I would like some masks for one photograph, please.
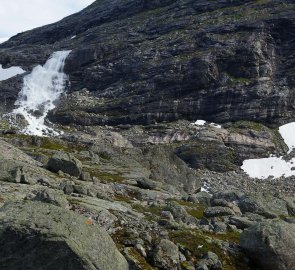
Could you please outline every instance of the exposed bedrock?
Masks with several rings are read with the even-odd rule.
[[[65,69],[70,79],[72,92],[86,88],[90,91],[88,95],[92,101],[85,104],[77,102],[73,105],[70,97],[66,102],[66,106],[59,106],[50,116],[50,120],[66,124],[73,123],[84,125],[134,123],[141,124],[182,119],[194,120],[198,118],[216,122],[243,120],[252,120],[274,125],[294,119],[294,50],[295,40],[292,34],[295,30],[294,3],[290,1],[195,1],[191,0],[179,1],[151,1],[127,0],[125,1],[97,1],[81,12],[68,17],[59,22],[17,35],[7,42],[0,45],[0,61],[4,66],[19,65],[28,71],[37,64],[44,63],[51,52],[64,49],[74,49],[67,59]],[[0,82],[3,97],[13,95],[7,90],[6,82]],[[75,105],[75,113],[70,109]]]

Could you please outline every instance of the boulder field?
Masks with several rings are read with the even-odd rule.
[[[3,133],[0,140],[1,177],[0,184],[0,268],[5,270],[16,269],[97,269],[101,270],[116,269],[162,269],[166,270],[209,269],[262,269],[291,270],[294,266],[294,215],[295,211],[294,184],[291,179],[286,179],[285,185],[281,187],[276,183],[282,183],[282,179],[273,179],[259,180],[251,179],[239,170],[222,172],[210,171],[206,168],[194,169],[177,156],[172,147],[165,144],[137,144],[128,138],[133,138],[138,142],[139,137],[149,136],[150,132],[131,135],[132,130],[120,130],[108,127],[95,128],[89,127],[89,134],[75,130],[69,130],[60,138],[38,137]],[[202,188],[206,182],[206,191]]]

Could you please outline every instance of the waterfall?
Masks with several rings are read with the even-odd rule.
[[[44,66],[36,66],[31,73],[23,78],[23,87],[19,94],[18,98],[14,104],[19,107],[13,111],[13,115],[22,114],[29,125],[21,132],[27,134],[42,136],[49,134],[57,135],[57,132],[45,125],[45,118],[50,110],[55,109],[55,101],[59,99],[65,88],[67,77],[63,72],[65,60],[71,51],[58,51],[53,53],[47,61]]]

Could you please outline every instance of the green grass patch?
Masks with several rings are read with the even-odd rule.
[[[206,207],[202,205],[200,205],[196,207],[191,209],[187,209],[188,214],[189,214],[194,217],[198,219],[202,219],[204,216],[204,211]]]
[[[180,200],[172,200],[178,203],[179,205],[184,206],[187,212],[192,216],[198,219],[202,219],[204,216],[204,211],[206,207],[205,205],[198,203],[194,203],[186,201]]]
[[[231,256],[224,251],[220,245],[217,240],[222,240],[237,243],[239,242],[239,234],[235,232],[230,232],[223,234],[203,233],[200,231],[186,229],[188,230],[175,231],[171,231],[169,235],[171,240],[175,243],[180,245],[191,252],[193,258],[186,258],[190,260],[196,261],[200,259],[209,251],[216,253],[219,257],[222,262],[223,266],[222,270],[250,270],[251,268],[249,267],[244,259],[245,255],[241,253],[236,256]]]
[[[243,121],[238,121],[234,123],[233,124],[230,128],[230,129],[234,131],[234,130],[239,129],[237,130],[246,129],[251,129],[260,132],[266,130],[267,130],[267,126],[266,128],[263,124],[257,122],[249,121],[245,121],[241,120]]]
[[[143,206],[139,204],[133,204],[132,207],[135,211],[142,213],[147,213],[151,214],[155,217],[160,217],[163,210],[163,207],[154,205],[148,206]]]
[[[153,270],[153,269],[150,264],[148,264],[144,257],[138,252],[133,248],[131,248],[128,253],[130,257],[134,259],[137,263],[140,268],[138,269],[147,270]]]
[[[108,172],[93,170],[95,169],[88,169],[87,171],[93,176],[97,177],[98,179],[102,181],[109,182],[120,183],[124,181],[125,179],[122,175],[118,174],[113,174]]]

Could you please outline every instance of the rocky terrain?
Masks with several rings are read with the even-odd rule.
[[[245,159],[281,156],[288,160],[295,156],[295,150],[290,152],[278,130],[279,125],[294,120],[294,52],[295,6],[292,0],[221,0],[161,0],[97,0],[87,8],[56,23],[19,34],[0,45],[0,63],[5,67],[20,66],[28,72],[0,82],[0,270],[54,270],[58,269],[145,270],[295,270],[295,177],[253,179],[240,169]],[[40,137],[22,134],[21,129],[26,124],[21,116],[16,117],[17,127],[6,113],[11,111],[22,85],[23,79],[37,64],[43,64],[53,52],[58,50],[72,50],[65,62],[65,73],[69,75],[67,90],[47,117],[46,124],[63,132],[58,136]],[[193,123],[197,118],[209,121],[204,126]]]
[[[238,161],[224,155],[228,147],[234,156],[248,148],[247,140],[237,141],[230,147],[215,138],[224,134],[222,138],[234,137],[239,138],[241,130],[191,125],[184,121],[164,125],[121,127],[83,127],[80,132],[77,128],[63,126],[65,133],[59,138],[39,137],[17,134],[8,130],[3,130],[0,141],[0,164],[1,168],[0,185],[0,269],[178,269],[294,269],[295,202],[293,178],[259,180],[251,179],[237,167]],[[202,150],[196,151],[196,145],[200,145],[215,137],[212,143],[222,149],[222,156]],[[187,156],[199,162],[190,167],[178,150],[182,144],[192,148]],[[269,141],[265,138],[265,143],[258,146],[253,154],[269,150]]]

